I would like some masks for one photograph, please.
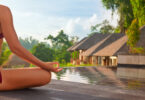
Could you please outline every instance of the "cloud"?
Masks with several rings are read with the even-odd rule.
[[[69,18],[56,16],[45,16],[38,13],[28,12],[24,13],[18,12],[15,14],[15,19],[16,23],[15,25],[18,32],[20,36],[26,37],[30,36],[30,35],[35,37],[42,41],[44,41],[43,37],[44,38],[46,37],[50,34],[54,36],[56,36],[61,29],[63,29],[65,33],[66,33],[71,36],[77,36],[81,38],[82,38],[88,34],[90,33],[90,27],[97,24],[101,23],[104,19],[108,19],[110,21],[111,25],[115,26],[117,25],[117,21],[118,15],[116,14],[114,14],[115,19],[112,20],[111,12],[108,12],[106,11],[104,16],[100,18],[99,15],[95,14],[92,14],[92,16],[84,18],[84,17]],[[18,24],[21,22],[21,25]],[[24,22],[25,19],[25,24]]]
[[[13,13],[14,23],[18,36],[27,37],[32,36],[39,39],[39,40],[43,41],[43,38],[47,37],[50,34],[54,36],[56,36],[61,29],[63,29],[65,33],[66,33],[71,36],[77,36],[81,38],[85,37],[86,35],[90,33],[90,27],[93,25],[100,23],[105,19],[108,19],[112,25],[116,26],[117,24],[118,15],[116,13],[114,16],[112,21],[111,16],[111,11],[107,11],[102,5],[101,0],[69,0],[63,0],[59,1],[55,0],[43,0],[43,2],[38,0],[27,0],[23,1],[19,0],[2,0],[1,4],[5,4],[8,5],[11,9]]]
[[[119,16],[116,10],[113,14],[113,17],[112,15],[112,11],[110,10],[104,10],[103,14],[104,13],[104,15],[102,17],[102,19],[107,19],[110,23],[112,26],[116,27],[118,24]]]
[[[87,18],[82,18],[80,17],[68,20],[66,25],[65,25],[63,29],[64,29],[64,31],[70,35],[75,35],[80,37],[81,38],[85,36],[91,32],[90,28],[92,28],[90,27],[100,23],[104,20],[107,19],[110,23],[112,26],[116,27],[117,25],[117,20],[119,17],[116,12],[112,17],[111,12],[112,11],[107,12],[107,10],[104,14],[104,16],[100,18],[99,15],[95,14],[94,14],[91,16]]]
[[[73,35],[74,32],[75,34],[77,27],[81,28],[80,23],[80,17],[79,17],[75,19],[72,19],[68,20],[67,24],[65,25],[64,29],[66,32],[67,33]]]
[[[90,27],[97,24],[98,22],[99,24],[99,20],[98,19],[97,14],[93,14],[90,18],[85,19],[84,23],[81,25],[83,25],[83,29],[86,30],[90,30]]]

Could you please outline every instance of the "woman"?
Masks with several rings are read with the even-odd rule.
[[[2,46],[3,38],[5,38],[9,46],[11,51],[26,61],[35,65],[39,67],[31,68],[25,68],[7,69],[2,69],[2,67],[0,67],[0,91],[13,90],[18,89],[29,88],[27,87],[41,86],[46,84],[50,82],[51,78],[51,71],[54,72],[58,72],[62,70],[62,68],[59,68],[59,65],[57,62],[43,62],[34,56],[27,50],[21,45],[19,41],[13,25],[12,15],[10,10],[8,7],[1,5],[0,6],[0,52]],[[58,66],[58,67],[54,67],[54,64],[57,64]]]

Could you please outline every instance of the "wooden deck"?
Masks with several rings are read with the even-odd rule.
[[[125,90],[118,88],[105,86],[97,85],[92,85],[79,83],[62,81],[54,80],[52,80],[50,84],[45,86],[32,88],[20,90],[3,92],[0,92],[0,100],[145,100],[144,92],[143,91]]]

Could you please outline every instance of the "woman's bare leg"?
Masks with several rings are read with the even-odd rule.
[[[7,69],[2,69],[0,70],[2,75],[2,83],[0,83],[0,91],[11,90],[21,89],[26,88],[38,86],[42,86],[45,85],[50,82],[51,78],[51,73],[38,67],[34,67],[36,68],[23,68]]]

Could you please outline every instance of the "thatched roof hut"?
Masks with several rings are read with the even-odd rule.
[[[97,52],[101,50],[111,44],[119,39],[124,36],[125,36],[125,34],[121,34],[117,33],[119,34],[115,33],[113,34],[106,34],[109,36],[107,36],[102,40],[99,42],[95,44],[93,45],[95,46],[93,46],[87,50],[81,55],[83,56],[91,56],[95,54]],[[104,34],[99,34],[102,35]]]
[[[124,49],[123,46],[125,46],[127,41],[127,36],[123,35],[125,36],[123,36],[119,38],[118,36],[118,40],[116,37],[116,41],[113,41],[107,45],[103,48],[99,50],[95,53],[92,55],[97,56],[117,56],[117,52],[118,52]]]
[[[88,37],[86,37],[84,38],[78,42],[74,44],[74,45],[67,49],[67,51],[70,51],[71,52],[77,49],[77,47],[81,45],[82,43],[88,39]]]
[[[81,54],[83,56],[91,56],[91,55],[96,49],[97,48],[103,43],[110,37],[110,35],[106,37],[101,41],[97,43],[93,46],[91,47]]]
[[[97,43],[98,43],[104,39],[105,37],[109,36],[109,34],[105,34],[95,33],[95,34],[89,37],[87,37],[89,38],[80,45],[75,49],[78,50],[87,50],[88,49]]]
[[[27,62],[21,58],[16,55],[12,53],[9,57],[7,63],[3,66],[6,67],[18,66],[29,67],[30,65],[31,64]]]

